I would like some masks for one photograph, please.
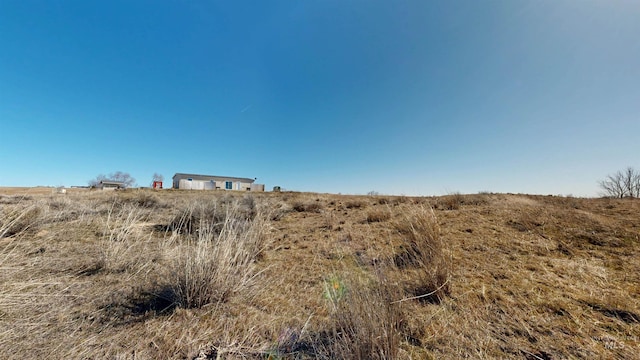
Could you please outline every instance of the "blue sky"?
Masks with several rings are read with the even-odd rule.
[[[480,191],[596,196],[598,179],[627,166],[640,166],[640,1],[561,1],[556,0],[382,1],[70,1],[0,0],[0,186],[83,185],[98,174],[127,171],[142,185],[148,185],[156,171],[168,180],[177,172],[253,177],[270,188],[276,184],[290,190],[362,194],[374,190],[384,194],[437,195],[451,192],[474,193]]]

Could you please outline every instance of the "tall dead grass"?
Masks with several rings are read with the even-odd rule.
[[[554,198],[493,195],[483,204],[470,204],[466,195],[459,212],[427,207],[437,199],[390,198],[387,204],[373,204],[370,197],[363,208],[346,211],[344,205],[351,197],[298,196],[305,203],[321,203],[321,214],[292,210],[291,194],[259,194],[208,192],[156,192],[160,205],[135,200],[136,192],[87,192],[62,195],[42,194],[20,199],[0,197],[0,214],[0,233],[0,358],[109,359],[292,359],[575,358],[636,358],[639,331],[638,286],[638,203],[620,200],[577,199],[580,209]],[[99,271],[78,271],[104,257],[112,263]],[[559,242],[571,253],[555,249]],[[192,226],[178,226],[182,218]],[[380,208],[391,215],[378,216]],[[452,278],[453,258],[456,272]]]
[[[58,335],[52,325],[55,321],[64,322],[68,320],[71,314],[67,283],[69,276],[59,275],[56,279],[40,270],[40,256],[44,250],[32,251],[30,244],[36,231],[45,221],[43,217],[43,202],[36,201],[25,204],[20,203],[13,207],[4,209],[4,216],[0,217],[0,330],[0,356],[7,359],[24,358],[27,354],[27,344],[50,342]],[[40,358],[41,349],[32,349],[31,356]]]
[[[402,316],[398,305],[393,302],[395,293],[389,283],[385,281],[366,281],[354,279],[344,281],[345,295],[335,303],[335,308],[330,315],[328,328],[325,333],[321,333],[315,343],[315,354],[318,358],[327,359],[355,359],[359,360],[372,359],[397,359],[402,337],[400,331]]]
[[[0,238],[15,236],[20,234],[29,230],[33,231],[37,228],[39,217],[41,213],[41,208],[36,204],[29,204],[31,205],[22,206],[18,205],[13,207],[7,207],[0,215]]]
[[[255,282],[261,272],[257,262],[267,243],[266,231],[268,224],[264,215],[257,216],[253,219],[248,219],[240,201],[225,207],[213,206],[200,212],[195,238],[180,238],[177,232],[167,241],[166,256],[171,260],[169,272],[169,284],[178,306],[184,308],[198,308],[211,304],[225,302],[233,295],[249,289]],[[194,229],[194,223],[189,227]]]
[[[377,222],[384,222],[390,219],[391,218],[391,214],[388,208],[382,208],[384,209],[376,208],[367,212],[366,222],[370,223]]]
[[[120,272],[138,266],[143,266],[154,256],[144,247],[149,241],[149,235],[144,235],[141,228],[141,224],[143,217],[138,207],[132,206],[125,206],[121,209],[109,212],[103,225],[102,236],[99,245],[99,258],[96,267],[103,270],[114,272]]]
[[[440,234],[440,228],[434,210],[423,206],[415,206],[402,211],[403,216],[392,223],[402,237],[402,242],[397,248],[393,257],[393,264],[401,271],[408,290],[415,297],[424,301],[439,302],[450,293],[450,279],[452,271],[452,259],[446,248],[445,243]]]

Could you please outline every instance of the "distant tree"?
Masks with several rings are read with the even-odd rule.
[[[103,174],[96,176],[96,178],[89,180],[88,184],[92,187],[95,187],[99,185],[101,181],[113,181],[122,182],[126,188],[133,186],[135,182],[135,178],[134,178],[128,173],[120,171],[115,171],[117,172],[111,173],[107,176]]]
[[[117,171],[117,172],[110,174],[111,181],[112,180],[122,182],[124,183],[125,187],[132,187],[135,183],[136,180],[130,174],[125,172]]]
[[[609,175],[603,180],[598,183],[603,190],[605,196],[620,198],[628,197],[632,198],[636,198],[640,197],[640,173],[631,167],[628,167],[626,170],[617,172],[611,175]]]
[[[154,173],[153,176],[153,178],[150,185],[153,186],[153,183],[156,182],[163,182],[164,178],[163,175],[156,173]]]
[[[151,181],[158,181],[162,182],[164,179],[164,178],[161,174],[155,173],[153,175],[153,180]]]
[[[99,174],[99,175],[95,177],[95,178],[88,181],[89,188],[90,187],[97,187],[100,183],[101,181],[109,179],[103,174]]]

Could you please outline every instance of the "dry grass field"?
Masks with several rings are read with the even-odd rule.
[[[640,201],[491,194],[459,195],[429,198],[281,193],[198,192],[134,190],[118,192],[76,191],[65,194],[12,188],[0,194],[0,353],[4,359],[457,359],[635,359],[640,352]]]

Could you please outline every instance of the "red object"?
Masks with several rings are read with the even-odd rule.
[[[154,181],[153,184],[153,189],[161,189],[163,188],[162,183],[163,185],[162,181]]]

